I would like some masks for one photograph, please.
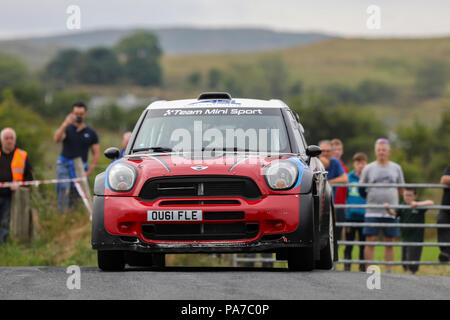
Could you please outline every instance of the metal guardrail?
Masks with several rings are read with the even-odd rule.
[[[371,242],[369,241],[338,241],[338,245],[352,245],[373,246],[391,246],[393,247],[397,246],[406,247],[410,246],[437,247],[435,246],[444,247],[450,247],[450,243],[426,242],[397,242],[375,241]]]
[[[335,226],[346,227],[380,227],[417,228],[450,228],[450,224],[439,224],[395,223],[378,223],[356,222],[337,222]],[[362,241],[338,241],[338,245],[390,246],[393,247],[397,246],[404,247],[410,246],[425,247],[449,247],[450,243],[426,242],[394,242],[378,241],[374,242]],[[438,188],[445,189],[450,188],[448,185],[436,184],[393,184],[381,183],[377,184],[361,183],[353,183],[349,184],[333,184],[332,187],[356,187],[379,188]],[[353,260],[341,259],[336,263],[343,264],[350,264],[401,265],[450,265],[450,262],[430,261],[386,261],[364,260]],[[252,258],[238,257],[237,254],[233,254],[233,265],[237,266],[238,262],[286,262],[283,260],[279,260],[267,258]],[[386,206],[382,205],[367,204],[363,205],[349,204],[337,204],[333,206],[337,209],[339,208],[382,209],[386,209]],[[431,210],[448,210],[450,214],[450,206],[438,205],[432,206],[421,206],[416,208]],[[410,205],[390,205],[389,209],[411,209]]]
[[[377,265],[450,265],[450,262],[428,261],[388,261],[366,260],[348,260],[342,259],[337,262],[337,263],[342,264],[356,264]]]
[[[415,183],[417,184],[411,183],[377,183],[373,184],[369,183],[350,183],[346,184],[331,184],[332,187],[347,187],[345,188],[353,187],[357,187],[380,188],[439,188],[443,189],[450,188],[450,186],[443,184],[437,184]]]
[[[365,209],[388,209],[386,208],[395,209],[411,209],[411,206],[407,205],[391,205],[387,207],[383,205],[369,204],[364,205],[358,204],[336,204],[333,206],[337,209],[341,208],[344,209],[350,208]],[[450,212],[450,206],[440,205],[434,205],[432,206],[417,206],[416,208],[424,209],[429,210],[449,210]]]

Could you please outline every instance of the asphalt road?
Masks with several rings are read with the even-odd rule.
[[[317,271],[305,273],[291,272],[285,269],[237,268],[168,267],[164,270],[152,269],[130,269],[119,273],[102,272],[96,267],[82,267],[80,274],[80,289],[68,289],[67,281],[70,274],[66,273],[66,267],[0,267],[0,300],[7,299],[194,299],[206,300],[211,299],[224,300],[235,299],[395,299],[448,299],[450,295],[450,277],[415,276],[392,274],[381,274],[380,289],[368,290],[366,281],[371,274],[352,272],[330,271]]]

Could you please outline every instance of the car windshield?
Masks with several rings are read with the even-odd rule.
[[[182,108],[178,109],[150,109],[140,128],[131,152],[148,151],[152,152],[187,151],[246,151],[275,153],[273,152],[286,153],[291,151],[285,125],[280,108]]]

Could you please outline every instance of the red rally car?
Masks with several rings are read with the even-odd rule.
[[[135,127],[123,157],[119,159],[118,148],[108,148],[104,155],[114,161],[95,179],[92,233],[92,246],[98,253],[98,267],[106,271],[123,270],[126,264],[133,266],[165,266],[165,254],[188,253],[275,253],[278,260],[288,260],[288,269],[306,271],[314,269],[331,269],[337,258],[337,246],[334,237],[334,213],[332,189],[327,181],[327,173],[317,156],[321,153],[320,148],[306,143],[298,115],[280,100],[233,99],[228,93],[203,93],[196,99],[153,102],[144,110]]]

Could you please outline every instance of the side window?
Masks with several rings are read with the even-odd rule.
[[[298,146],[300,153],[301,154],[305,154],[306,151],[303,136],[301,132],[302,127],[301,126],[297,121],[295,116],[290,109],[287,113],[289,118],[291,122],[297,146]]]

